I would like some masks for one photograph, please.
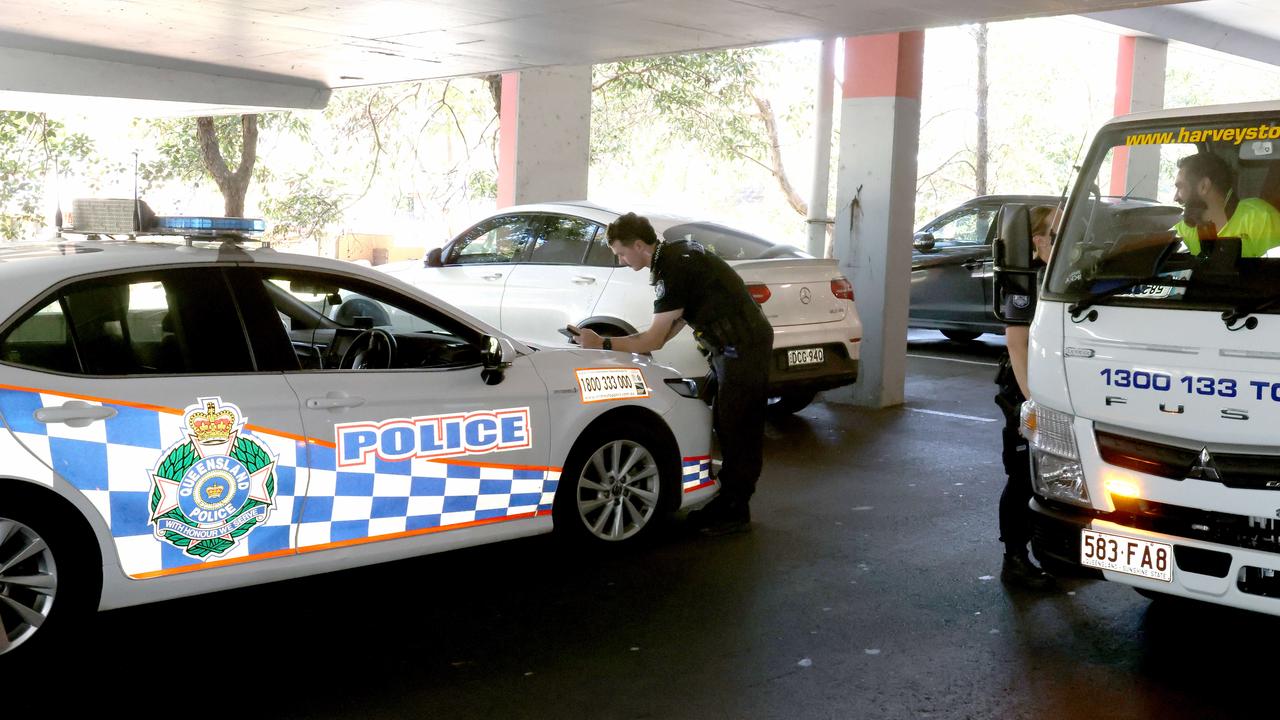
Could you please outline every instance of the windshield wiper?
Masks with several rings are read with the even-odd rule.
[[[1230,329],[1238,322],[1253,314],[1280,307],[1280,294],[1277,294],[1252,304],[1239,306],[1231,310],[1223,312],[1222,319],[1225,325]]]
[[[1162,275],[1153,275],[1141,279],[1121,281],[1120,285],[1098,292],[1089,294],[1069,306],[1068,310],[1074,319],[1086,310],[1103,300],[1126,292],[1136,287],[1146,285],[1153,285],[1171,287],[1188,287],[1189,280],[1173,278]]]

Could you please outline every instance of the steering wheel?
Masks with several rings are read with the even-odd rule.
[[[369,328],[360,333],[345,350],[339,364],[340,369],[387,369],[392,368],[397,346],[394,334],[384,329],[378,328]]]

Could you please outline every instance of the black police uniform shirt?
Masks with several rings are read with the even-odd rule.
[[[1007,326],[1030,325],[1033,320],[1036,308],[1038,295],[1034,290],[1032,294],[1010,293],[1006,292],[1003,296],[1001,309],[1004,317],[1004,321]],[[1038,289],[1043,279],[1043,265],[1037,274],[1034,287]]]
[[[661,243],[656,249],[652,264],[652,278],[655,291],[654,314],[683,309],[682,317],[711,349],[721,351],[726,347],[746,345],[771,337],[772,329],[759,306],[752,298],[740,276],[723,260],[694,241],[680,240]]]

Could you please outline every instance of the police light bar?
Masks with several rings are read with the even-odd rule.
[[[72,201],[72,210],[65,216],[67,232],[84,234],[129,235],[166,235],[231,239],[266,232],[265,221],[261,219],[205,216],[157,216],[144,201],[129,199],[78,199]]]
[[[260,233],[265,231],[265,221],[261,219],[220,217],[184,216],[157,216],[148,230],[153,232],[192,235],[219,235],[229,233]]]

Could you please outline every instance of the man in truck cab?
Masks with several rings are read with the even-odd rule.
[[[1205,151],[1180,158],[1175,183],[1175,201],[1184,207],[1183,219],[1173,227],[1191,254],[1200,253],[1200,238],[1238,237],[1242,240],[1241,253],[1242,257],[1262,257],[1270,248],[1280,245],[1280,212],[1265,200],[1258,198],[1238,198],[1235,193],[1235,175],[1228,162],[1213,153]]]

